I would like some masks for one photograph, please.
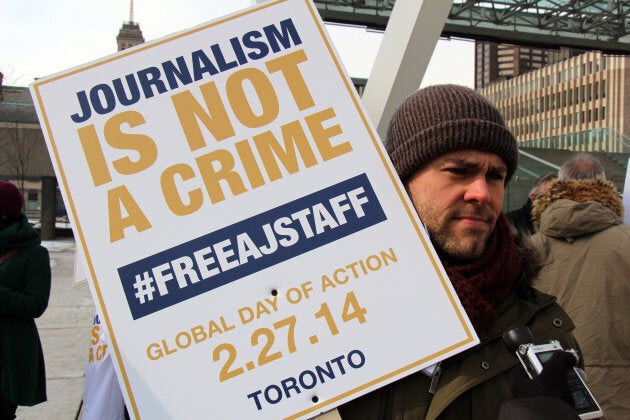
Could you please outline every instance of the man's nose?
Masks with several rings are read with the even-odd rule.
[[[491,197],[490,192],[486,178],[482,176],[478,176],[469,185],[467,189],[464,197],[466,201],[471,201],[475,202],[480,205],[489,203]]]

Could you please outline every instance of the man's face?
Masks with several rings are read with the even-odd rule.
[[[502,206],[507,166],[499,156],[492,153],[469,150],[462,150],[449,153],[433,159],[412,176],[406,185],[412,202],[420,218],[427,228],[434,245],[446,255],[459,260],[470,260],[479,258],[484,253],[487,241],[494,228]]]

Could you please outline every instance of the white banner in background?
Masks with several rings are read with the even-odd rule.
[[[131,416],[138,418],[308,418],[475,345],[478,340],[397,177],[311,0],[272,0],[222,18],[34,82],[31,91],[77,240],[94,300],[110,335],[110,349]]]

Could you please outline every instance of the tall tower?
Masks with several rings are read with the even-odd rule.
[[[129,21],[123,23],[123,25],[119,32],[117,39],[118,52],[123,50],[137,45],[146,42],[143,36],[138,23],[134,22],[133,17],[133,0],[130,0],[130,6]]]

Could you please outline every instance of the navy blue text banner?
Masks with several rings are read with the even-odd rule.
[[[365,173],[331,186],[171,248],[119,268],[118,271],[133,319],[137,319],[288,260],[384,221],[386,216]]]

